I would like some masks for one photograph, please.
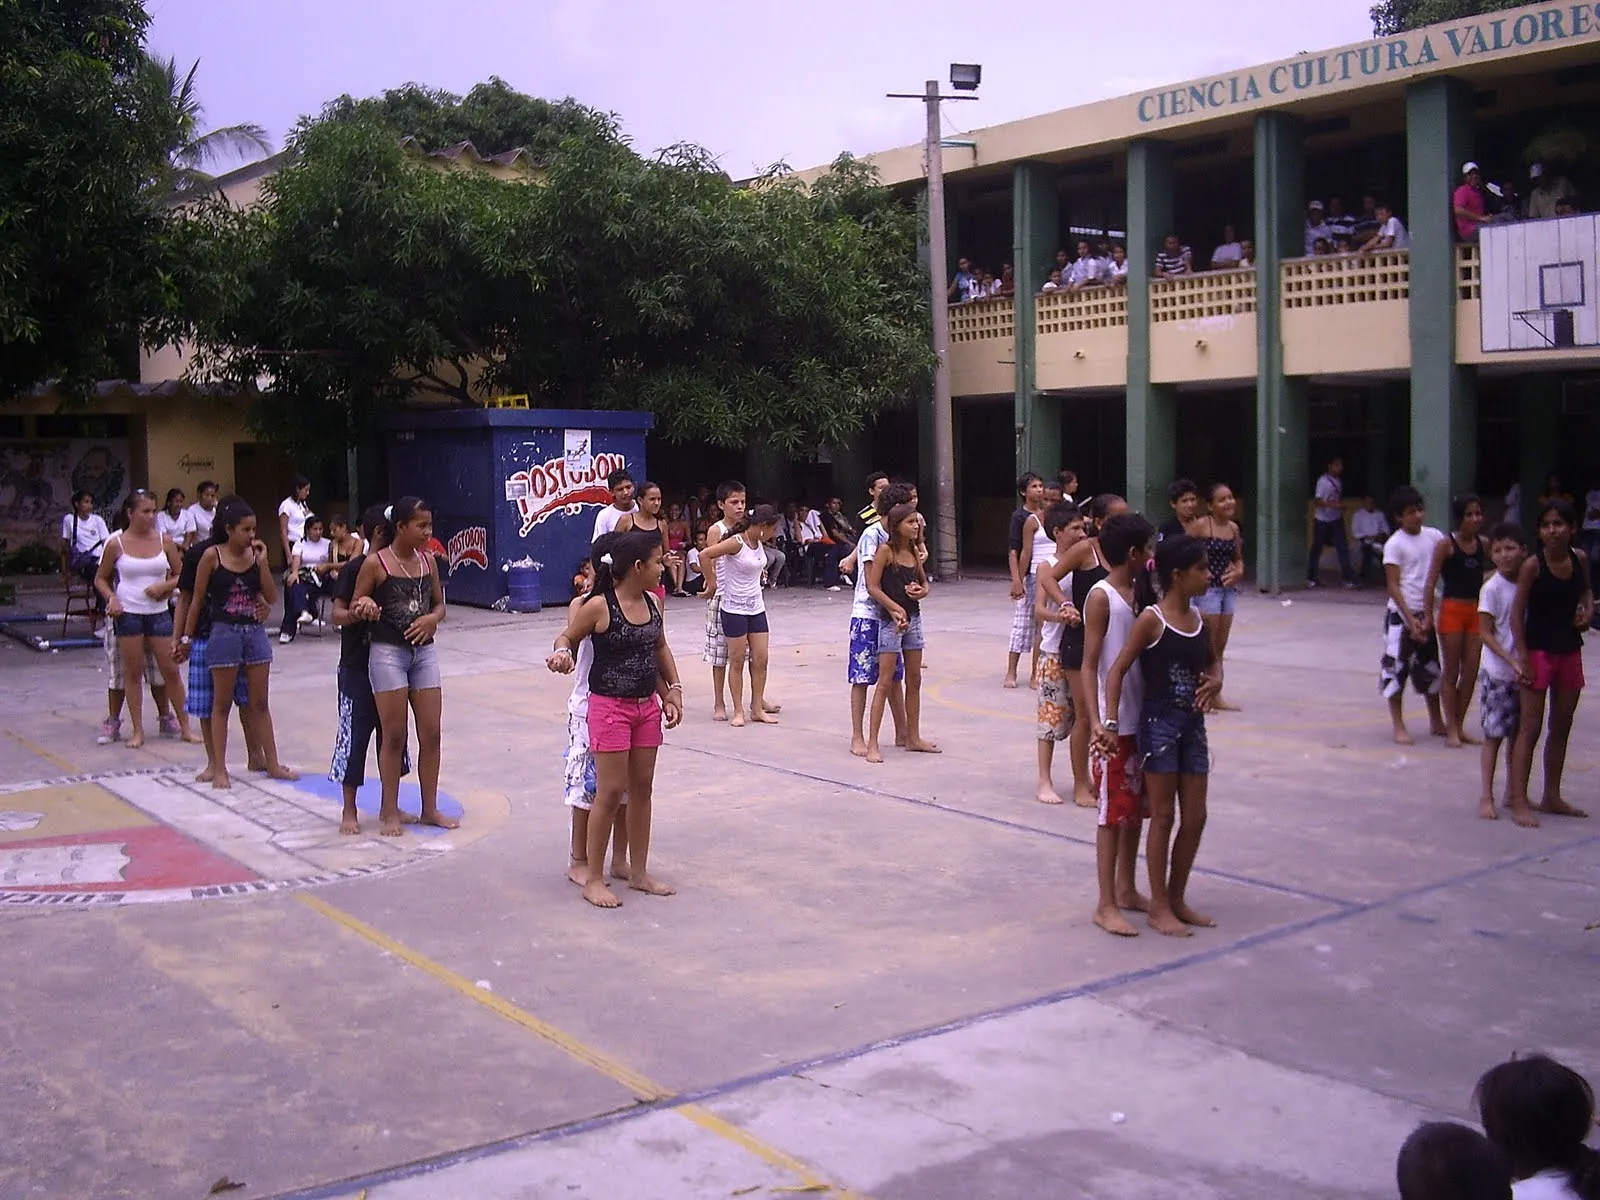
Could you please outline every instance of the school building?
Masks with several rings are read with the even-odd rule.
[[[950,307],[950,367],[956,404],[957,480],[965,559],[1001,553],[1016,472],[1074,467],[1088,491],[1120,490],[1147,513],[1166,514],[1165,485],[1177,475],[1230,483],[1242,498],[1252,565],[1267,589],[1303,577],[1311,484],[1334,453],[1346,459],[1347,498],[1413,481],[1426,495],[1433,521],[1447,524],[1449,496],[1473,488],[1496,497],[1520,479],[1524,497],[1537,496],[1552,469],[1578,494],[1600,468],[1600,281],[1596,274],[1596,216],[1487,225],[1476,243],[1457,237],[1451,203],[1465,162],[1482,163],[1484,180],[1530,189],[1530,164],[1544,157],[1576,183],[1580,210],[1600,208],[1600,4],[1546,4],[1523,7],[981,129],[943,150],[950,274],[963,256],[995,273],[1014,264],[1015,294]],[[1409,229],[1409,248],[1364,255],[1305,256],[1307,202],[1337,196],[1354,212],[1368,194],[1387,201]],[[1071,254],[1079,238],[1125,240],[1131,265],[1127,287],[1040,293],[1059,247]],[[921,145],[871,155],[884,183],[909,192],[923,186]],[[1192,248],[1196,274],[1154,280],[1155,254],[1170,231]],[[1255,245],[1254,267],[1205,270],[1227,224]],[[931,438],[924,415],[924,468]]]

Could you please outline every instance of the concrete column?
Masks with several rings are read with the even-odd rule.
[[[1127,498],[1131,507],[1159,522],[1167,513],[1165,491],[1176,471],[1177,395],[1175,386],[1150,382],[1150,282],[1157,250],[1175,222],[1170,143],[1137,139],[1128,145],[1127,198],[1128,255],[1130,262],[1128,293],[1128,348],[1126,422]]]
[[[1013,168],[1013,247],[1015,335],[1015,365],[1014,420],[1017,433],[1016,471],[1035,470],[1050,478],[1060,467],[1061,426],[1060,401],[1040,394],[1037,387],[1036,323],[1035,318],[1037,288],[1045,281],[1059,235],[1059,214],[1056,170],[1045,163],[1021,162]]]
[[[1434,522],[1447,522],[1450,495],[1471,488],[1476,470],[1477,405],[1475,372],[1457,365],[1455,339],[1456,278],[1455,237],[1449,197],[1460,181],[1460,167],[1473,153],[1472,89],[1458,79],[1434,78],[1408,86],[1406,96],[1408,193],[1408,226],[1410,233],[1411,481],[1421,492]]]
[[[1559,376],[1540,373],[1529,373],[1522,376],[1518,383],[1519,433],[1519,480],[1522,500],[1520,512],[1506,514],[1508,519],[1518,521],[1526,532],[1531,546],[1537,543],[1537,514],[1538,498],[1551,471],[1557,469],[1560,458],[1559,427],[1562,388]],[[1564,480],[1566,486],[1581,500],[1584,489],[1579,480]]]
[[[1256,398],[1256,450],[1258,503],[1255,515],[1255,567],[1259,589],[1274,592],[1303,577],[1310,481],[1307,379],[1285,375],[1282,342],[1281,261],[1303,255],[1304,157],[1300,122],[1284,113],[1270,112],[1255,118],[1254,218],[1256,235],[1258,352]]]

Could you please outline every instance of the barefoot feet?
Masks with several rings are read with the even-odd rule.
[[[1051,805],[1059,805],[1063,804],[1063,799],[1048,781],[1040,784],[1036,792],[1036,800],[1042,804]]]
[[[1074,786],[1073,802],[1077,806],[1083,808],[1098,808],[1098,802],[1093,792],[1084,787]]]
[[[212,775],[211,784],[214,790],[227,790],[231,789],[231,779],[227,772],[219,769]]]
[[[866,748],[864,755],[865,760],[870,763],[876,763],[880,764],[884,762],[883,756],[879,747],[874,744],[869,744]]]
[[[1147,917],[1148,925],[1164,935],[1174,937],[1192,937],[1192,930],[1170,910],[1151,911]]]
[[[746,723],[744,714],[742,709],[734,712],[729,723],[731,727],[742,728]],[[729,719],[725,716],[713,718],[719,720],[725,720]]]
[[[621,906],[621,901],[603,880],[592,880],[584,883],[582,895],[585,901],[598,908],[613,909]]]
[[[1136,890],[1130,893],[1119,893],[1116,898],[1116,902],[1119,909],[1140,912],[1148,912],[1150,908],[1150,901]]]
[[[761,724],[778,725],[779,721],[773,713],[773,709],[769,706],[752,708],[749,717],[751,722]]]
[[[1513,803],[1509,805],[1513,822],[1520,827],[1527,828],[1538,828],[1540,823],[1537,817],[1525,801],[1518,803]]]
[[[1096,908],[1093,918],[1093,923],[1108,933],[1121,937],[1138,937],[1138,931],[1122,914],[1117,908],[1103,908]]]
[[[1478,813],[1479,819],[1490,820],[1497,820],[1499,815],[1492,797],[1484,797],[1479,800]]]
[[[853,737],[851,743],[850,752],[853,756],[864,758],[868,755],[868,746],[864,739],[857,737]]]
[[[936,743],[919,738],[908,742],[906,748],[909,752],[933,754],[939,754],[943,752]]]
[[[1016,674],[1007,674],[1003,680],[1002,687],[1006,689],[1016,689],[1018,685]]]
[[[279,763],[273,763],[268,765],[265,772],[269,778],[285,781],[295,781],[299,779],[299,773]]]
[[[1213,928],[1216,924],[1215,920],[1192,909],[1184,901],[1174,901],[1171,905],[1171,911],[1180,921],[1189,926],[1208,928]]]
[[[1552,815],[1582,818],[1588,817],[1587,811],[1572,806],[1559,797],[1545,799],[1537,806],[1540,812]]]
[[[664,882],[655,879],[646,872],[637,872],[629,879],[629,887],[633,890],[637,890],[654,896],[668,896],[676,894],[676,888]]]
[[[1393,739],[1396,745],[1409,746],[1415,744],[1414,739],[1407,729],[1403,726],[1395,726],[1393,733]]]
[[[418,818],[416,818],[416,823],[449,830],[458,829],[461,823],[458,819],[441,814],[436,808],[431,810],[424,809]]]
[[[588,876],[587,862],[586,858],[575,858],[570,861],[567,875],[568,881],[577,886],[582,887],[587,884]]]
[[[728,715],[725,705],[719,704],[714,707],[713,714],[713,722],[728,722]]]
[[[343,835],[360,835],[361,829],[358,816],[353,813],[345,813],[342,817],[338,832]]]

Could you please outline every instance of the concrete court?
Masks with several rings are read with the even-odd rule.
[[[0,1197],[200,1197],[223,1176],[246,1185],[228,1196],[689,1198],[807,1193],[903,1200],[1030,1197],[1349,1198],[1391,1195],[1394,1150],[1418,1119],[1465,1116],[1478,1073],[1514,1049],[1542,1047],[1600,1079],[1594,984],[1599,961],[1600,828],[1551,818],[1536,832],[1476,820],[1477,756],[1430,739],[1404,752],[1391,745],[1375,678],[1380,618],[1373,594],[1245,600],[1230,657],[1229,691],[1246,711],[1213,717],[1211,815],[1192,897],[1220,923],[1190,939],[1113,940],[1091,926],[1093,815],[1033,801],[1033,694],[999,688],[1009,614],[1003,581],[938,587],[926,610],[930,641],[925,729],[947,752],[868,765],[845,752],[842,636],[849,595],[799,591],[773,597],[774,692],[785,704],[781,727],[737,730],[711,723],[698,601],[668,609],[691,714],[661,755],[653,869],[682,888],[671,900],[628,894],[615,914],[588,909],[565,879],[566,812],[558,800],[567,684],[542,668],[557,619],[455,610],[445,629],[445,788],[467,806],[450,852],[373,878],[253,896],[65,911],[0,906],[4,937]],[[92,744],[105,687],[96,651],[42,656],[7,642],[0,655],[0,783],[198,761],[196,749],[163,741],[140,753]],[[274,712],[286,760],[313,775],[328,762],[336,642],[301,638],[274,665]],[[1580,707],[1565,793],[1600,810],[1595,710]]]

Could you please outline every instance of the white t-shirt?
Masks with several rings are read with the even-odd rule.
[[[686,581],[699,578],[702,574],[700,567],[700,549],[691,547],[687,556],[687,564]]]
[[[1111,259],[1107,267],[1109,280],[1113,283],[1126,283],[1128,276],[1130,264],[1126,259],[1119,263],[1115,259]]]
[[[637,511],[637,505],[632,505],[626,510],[618,510],[614,504],[607,504],[596,516],[591,542],[598,539],[603,535],[614,531],[624,516],[629,515]]]
[[[301,540],[295,544],[293,553],[299,555],[302,567],[307,568],[326,563],[333,545],[327,538],[320,538],[315,541]]]
[[[1435,549],[1447,536],[1436,528],[1424,526],[1415,536],[1399,529],[1385,543],[1383,557],[1384,566],[1395,565],[1399,567],[1399,590],[1409,610],[1416,616],[1423,611],[1426,581]],[[1388,604],[1390,611],[1399,611],[1391,597]]]
[[[287,536],[288,543],[292,546],[303,539],[306,519],[311,515],[311,508],[290,496],[280,504],[277,514],[288,517]]]
[[[823,534],[819,513],[813,509],[808,509],[791,530],[791,536],[794,540],[803,544],[822,540]]]
[[[103,518],[98,513],[92,513],[86,517],[78,517],[72,512],[63,517],[61,536],[63,540],[72,542],[72,548],[75,553],[99,550],[110,537],[110,532]]]
[[[1354,513],[1351,520],[1353,536],[1358,540],[1365,540],[1371,538],[1387,538],[1391,531],[1386,518],[1380,510],[1361,509]]]
[[[1378,231],[1379,236],[1394,239],[1388,249],[1404,249],[1409,247],[1409,237],[1405,227],[1398,217],[1392,216],[1382,224]]]
[[[215,508],[208,510],[197,502],[185,510],[184,516],[190,523],[190,528],[195,532],[197,541],[206,541],[212,536],[212,530],[216,512]]]
[[[1342,483],[1338,478],[1325,472],[1317,481],[1315,487],[1315,515],[1317,520],[1329,522],[1342,519]]]
[[[1513,1200],[1581,1200],[1578,1193],[1571,1186],[1569,1173],[1558,1169],[1553,1169],[1540,1172],[1526,1179],[1513,1183],[1512,1188]]]
[[[880,522],[867,528],[860,537],[857,544],[857,571],[850,618],[882,621],[883,613],[871,596],[867,582],[868,567],[880,547],[888,541],[888,532]]]
[[[1584,500],[1584,511],[1582,515],[1582,530],[1587,531],[1600,531],[1600,488],[1587,493]]]
[[[580,642],[575,656],[574,679],[573,688],[568,700],[568,711],[571,716],[586,717],[590,696],[590,677],[594,656],[593,641],[592,637],[585,637]]]
[[[192,520],[189,509],[182,510],[175,518],[164,509],[156,514],[156,530],[164,537],[181,545],[189,532],[193,529]]]
[[[1240,262],[1243,257],[1243,251],[1240,243],[1236,241],[1221,244],[1215,248],[1211,261],[1213,265],[1222,268],[1232,267]]]
[[[1514,630],[1511,623],[1512,607],[1516,592],[1516,581],[1496,572],[1481,588],[1477,611],[1490,615],[1494,622],[1494,636],[1504,650],[1513,656],[1517,653]],[[1481,650],[1480,673],[1494,679],[1508,681],[1516,678],[1514,669],[1486,646]]]

